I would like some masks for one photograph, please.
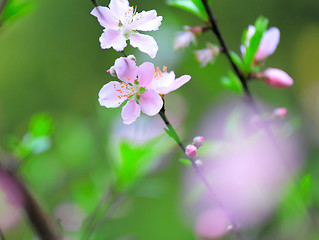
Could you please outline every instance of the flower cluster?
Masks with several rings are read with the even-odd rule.
[[[198,149],[199,148],[204,144],[204,137],[202,136],[198,136],[194,138],[192,144],[187,145],[185,149],[185,155],[194,160],[196,158]],[[196,159],[195,162],[195,164],[199,166],[203,164],[202,163],[200,159]]]
[[[280,33],[279,29],[275,27],[272,27],[265,31],[263,35],[256,53],[254,57],[254,65],[259,65],[265,61],[268,56],[272,55],[275,51],[279,42],[280,38]],[[273,87],[280,88],[288,87],[293,85],[293,80],[288,74],[281,70],[276,68],[269,68],[264,71],[253,75],[255,78],[260,79],[264,81],[269,85]],[[240,49],[243,57],[246,53],[246,48],[249,47],[250,40],[256,31],[255,26],[249,25],[245,41],[245,46],[241,44]]]
[[[116,108],[126,102],[122,109],[121,115],[123,119],[124,124],[131,124],[139,117],[141,112],[151,116],[157,115],[163,106],[163,99],[164,95],[177,89],[189,81],[191,77],[188,75],[184,75],[176,79],[173,71],[167,73],[167,67],[164,67],[162,72],[159,67],[155,69],[154,65],[149,62],[145,62],[139,66],[136,65],[136,58],[132,55],[116,59],[115,64],[107,71],[112,77],[116,77],[121,81],[112,81],[104,85],[99,93],[99,104],[108,108]],[[91,13],[105,29],[100,38],[101,48],[113,48],[117,51],[123,51],[127,45],[125,41],[130,40],[130,45],[137,48],[142,52],[147,53],[151,58],[155,57],[158,50],[157,44],[153,37],[139,33],[138,31],[148,31],[157,30],[161,24],[162,17],[158,16],[155,10],[137,13],[136,8],[130,7],[128,0],[111,0],[108,7],[95,7]]]

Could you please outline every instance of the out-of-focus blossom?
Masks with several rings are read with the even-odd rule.
[[[152,31],[157,30],[161,24],[162,18],[161,16],[157,16],[157,12],[154,10],[138,13],[135,11],[137,10],[130,6],[128,0],[111,0],[108,8],[99,6],[94,8],[91,13],[91,14],[97,18],[101,26],[105,28],[100,38],[101,48],[105,49],[113,47],[117,51],[122,51],[127,46],[126,42],[129,38],[131,46],[138,48],[141,51],[147,53],[151,58],[155,57],[159,47],[153,37],[138,33],[138,31]]]
[[[196,146],[189,144],[191,145],[187,145],[185,149],[185,154],[191,158],[195,158],[197,155],[197,150],[198,150]]]
[[[299,167],[303,156],[300,142],[294,137],[283,139],[274,131],[274,138],[269,138],[265,132],[262,125],[258,126],[250,124],[252,114],[249,108],[241,106],[233,107],[234,102],[220,106],[220,110],[211,112],[204,122],[200,123],[201,128],[195,132],[205,135],[205,154],[201,154],[201,158],[205,163],[201,168],[212,188],[213,195],[207,189],[202,187],[202,183],[194,173],[188,169],[185,178],[186,199],[188,199],[187,209],[192,215],[197,235],[202,238],[209,239],[217,238],[227,233],[229,224],[233,224],[243,230],[252,227],[269,217],[281,199],[289,182]],[[272,125],[273,129],[280,129],[280,125]],[[200,188],[201,194],[197,194]],[[216,209],[221,213],[215,213]],[[210,143],[211,147],[207,148]]]
[[[182,31],[178,32],[176,37],[174,40],[174,50],[179,50],[189,46],[192,42],[195,43],[196,39],[196,35],[200,34],[202,31],[202,27],[196,27],[184,26],[184,31]]]
[[[278,117],[283,118],[287,115],[287,109],[285,108],[278,108],[274,110],[272,114],[274,117]]]
[[[161,72],[159,67],[158,67],[154,75],[153,79],[151,83],[151,88],[158,92],[160,94],[167,94],[179,88],[186,83],[192,78],[188,75],[184,75],[176,79],[175,78],[175,74],[173,71],[167,72],[167,67],[163,67],[163,73],[162,70]]]
[[[271,86],[277,88],[282,88],[289,87],[293,85],[293,79],[285,72],[279,69],[273,68],[269,68],[265,70],[262,75],[265,82]]]
[[[203,165],[203,164],[202,160],[198,159],[196,159],[195,162],[196,165],[199,166],[199,167]]]
[[[192,144],[198,148],[201,147],[204,143],[204,137],[202,136],[198,136],[193,139],[193,143]]]
[[[113,65],[111,68],[106,71],[111,75],[111,76],[116,77],[116,73]]]
[[[59,219],[61,224],[63,228],[69,231],[75,231],[80,229],[82,224],[82,222],[85,218],[85,215],[81,209],[77,206],[71,203],[61,203],[55,210],[55,215],[57,219]]]
[[[195,52],[196,59],[200,62],[202,67],[204,67],[210,62],[214,61],[215,57],[220,53],[220,48],[208,42],[207,47],[208,48],[197,50]]]
[[[141,111],[150,116],[154,116],[159,112],[163,105],[163,101],[157,92],[151,89],[150,87],[154,74],[154,64],[147,62],[143,63],[141,66],[137,67],[135,61],[122,57],[115,61],[114,68],[117,76],[122,82],[112,81],[103,86],[99,93],[99,104],[108,108],[115,108],[120,106],[126,100],[128,101],[122,109],[122,116],[124,124],[130,124],[135,121],[137,117],[139,117]]]
[[[275,27],[271,27],[266,31],[264,33],[261,40],[257,51],[254,58],[256,62],[259,62],[265,59],[269,56],[273,54],[276,49],[280,39],[280,33],[279,29]],[[246,34],[245,46],[241,45],[240,49],[243,56],[246,54],[246,47],[248,47],[250,42],[251,37],[255,34],[255,27],[251,25],[249,25],[247,35]]]

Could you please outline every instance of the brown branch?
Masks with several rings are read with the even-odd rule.
[[[17,175],[0,164],[0,173],[4,174],[12,182],[19,192],[22,197],[22,206],[32,226],[40,239],[47,240],[57,240],[61,239],[60,235],[55,226],[53,222],[47,215],[36,200],[29,191],[21,179]]]

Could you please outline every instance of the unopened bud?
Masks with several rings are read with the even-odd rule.
[[[285,72],[279,69],[274,68],[270,68],[263,72],[265,82],[271,86],[278,88],[283,88],[288,87],[293,85],[293,79]]]
[[[185,149],[185,154],[191,158],[195,158],[197,154],[197,147],[193,145],[189,144],[191,145],[187,145]]]
[[[136,62],[136,57],[134,55],[131,55],[127,56],[127,58]]]
[[[117,76],[116,72],[113,65],[112,67],[111,67],[111,68],[106,71],[112,76],[115,77]]]
[[[273,111],[273,116],[275,117],[279,117],[284,118],[287,114],[287,109],[285,108],[278,108]]]
[[[193,145],[198,148],[202,146],[204,143],[204,137],[202,136],[198,136],[194,138],[193,141]]]

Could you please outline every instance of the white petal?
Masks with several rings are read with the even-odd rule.
[[[108,28],[117,29],[118,27],[119,21],[113,16],[112,12],[109,8],[105,7],[97,6],[99,7],[95,7],[91,12],[92,15],[96,17],[102,27],[103,26],[104,28]]]
[[[155,57],[158,50],[158,46],[156,42],[153,37],[147,35],[136,33],[137,34],[132,34],[130,37],[130,44],[134,47],[136,47],[141,51],[148,54],[151,58],[153,58]]]
[[[130,124],[134,122],[140,115],[140,107],[136,102],[135,100],[129,100],[122,109],[122,111],[121,115],[123,119],[123,123],[126,124]]]
[[[123,23],[124,18],[125,14],[126,10],[127,12],[130,7],[129,6],[129,2],[126,0],[111,0],[109,6],[114,16]]]
[[[122,90],[120,83],[116,81],[111,81],[103,86],[100,91],[98,95],[99,95],[99,99],[98,100],[101,106],[104,106],[108,108],[115,108],[121,105],[126,99],[127,98],[120,96],[129,93],[125,90]],[[123,92],[122,93],[119,91],[116,90],[120,90]]]
[[[121,51],[127,46],[126,42],[126,38],[119,32],[117,30],[109,29],[105,29],[100,38],[101,48],[103,49],[107,49],[112,47],[117,51]]]
[[[140,104],[141,111],[146,114],[150,116],[153,116],[157,114],[161,109],[163,105],[163,101],[159,94],[153,90],[150,90],[141,95],[139,102]]]
[[[159,26],[161,25],[162,17],[163,16],[157,16],[157,12],[154,10],[150,10],[152,11],[142,11],[142,12],[135,15],[133,19],[134,23],[134,27],[136,30],[147,31],[151,31],[158,30]]]
[[[255,58],[258,61],[262,60],[266,58],[270,55],[273,54],[276,49],[280,39],[280,32],[278,28],[272,27],[265,32],[262,38],[257,52]]]

